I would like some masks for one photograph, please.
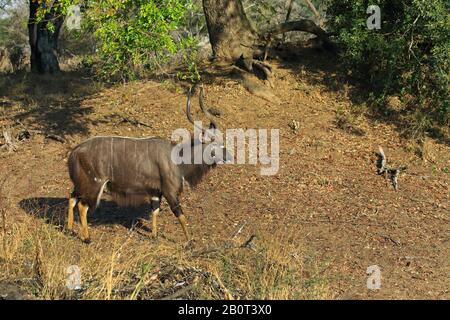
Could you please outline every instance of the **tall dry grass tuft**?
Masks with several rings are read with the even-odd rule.
[[[209,267],[214,271],[217,277],[235,298],[242,299],[324,299],[331,298],[328,288],[329,282],[325,269],[311,263],[307,256],[308,252],[299,245],[299,237],[295,234],[287,234],[281,230],[261,232],[254,245],[251,249],[244,250],[242,249],[226,252],[216,257],[215,261],[209,263]],[[210,296],[214,298],[225,298],[219,294],[211,292],[204,292],[203,298]],[[315,275],[312,280],[308,275]]]

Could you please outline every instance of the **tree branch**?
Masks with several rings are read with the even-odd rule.
[[[286,14],[285,23],[289,21],[293,5],[294,0],[289,0],[288,9]],[[285,35],[283,32],[283,43],[285,40]]]
[[[316,17],[318,19],[320,18],[320,14],[319,13],[312,2],[309,0],[305,0],[305,1],[309,7],[310,9]]]
[[[334,53],[336,52],[336,47],[329,39],[327,32],[315,24],[312,20],[306,19],[303,19],[295,21],[291,21],[279,24],[270,28],[263,33],[263,39],[270,42],[271,38],[276,35],[281,34],[288,32],[295,31],[301,31],[310,33],[316,35],[323,43],[325,48],[330,51]]]

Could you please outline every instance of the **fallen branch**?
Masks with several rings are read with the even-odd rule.
[[[240,248],[252,248],[252,241],[257,237],[254,235],[252,235],[249,239],[240,246]]]
[[[326,49],[336,54],[336,48],[334,44],[330,41],[328,33],[324,30],[315,24],[312,20],[306,19],[301,19],[301,20],[285,22],[268,29],[264,34],[263,38],[269,43],[275,35],[282,34],[293,31],[301,31],[310,33],[315,35],[322,41],[325,48]]]
[[[54,134],[48,133],[48,134],[41,130],[34,129],[30,129],[26,128],[23,124],[19,124],[24,128],[16,135],[12,135],[11,130],[3,130],[3,136],[5,140],[5,144],[0,146],[0,150],[4,148],[8,148],[9,152],[13,151],[17,151],[17,142],[21,142],[30,139],[34,135],[42,135],[45,139],[49,139],[54,140],[61,143],[65,143],[68,141],[60,135]]]
[[[5,144],[2,146],[0,148],[7,148],[9,153],[13,151],[17,151],[17,145],[15,141],[14,136],[12,135],[10,130],[4,129],[3,132],[3,136],[5,140]]]
[[[48,139],[51,139],[62,143],[66,143],[66,140],[62,137],[58,135],[52,134],[48,134],[44,136]]]
[[[226,300],[235,300],[233,295],[226,287],[221,280],[218,275],[213,275],[215,279],[216,283],[222,291]]]
[[[133,118],[123,117],[125,116],[119,116],[122,118],[121,121],[118,122],[118,124],[123,123],[129,123],[136,126],[140,126],[138,125],[144,126],[150,128],[152,128],[152,126],[146,123],[145,123]]]
[[[407,169],[407,167],[406,166],[394,167],[387,166],[387,160],[384,151],[380,145],[379,150],[376,154],[378,158],[377,161],[377,174],[380,175],[384,175],[385,179],[387,174],[388,175],[395,190],[398,190],[398,180],[399,174]]]
[[[400,241],[399,241],[395,239],[389,235],[379,233],[380,236],[398,246],[402,245],[401,244]]]

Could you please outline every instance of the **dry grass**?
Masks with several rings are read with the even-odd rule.
[[[2,206],[2,220],[0,238],[2,245],[0,253],[0,282],[15,283],[30,295],[38,299],[155,299],[169,298],[212,299],[290,299],[309,298],[318,299],[331,298],[323,266],[316,265],[317,261],[310,261],[304,252],[292,244],[292,236],[286,236],[280,230],[268,237],[266,233],[252,241],[250,246],[244,248],[238,245],[246,239],[238,236],[212,248],[185,248],[183,243],[174,243],[161,239],[155,240],[141,235],[137,227],[133,227],[125,234],[108,236],[107,242],[102,236],[90,245],[83,244],[78,238],[68,235],[48,220],[38,219],[39,213],[28,216],[19,215],[21,219],[13,218],[4,199]],[[82,290],[72,291],[67,288],[68,268],[72,265],[78,266],[81,272]]]

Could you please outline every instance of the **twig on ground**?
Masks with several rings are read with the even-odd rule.
[[[254,235],[252,235],[249,239],[240,246],[242,248],[252,248],[252,244],[251,242],[257,237]]]
[[[397,240],[388,235],[384,234],[378,234],[385,239],[390,241],[396,245],[399,246],[402,244]]]
[[[233,236],[231,239],[232,240],[234,239],[240,234],[247,223],[249,221],[245,221],[235,234]]]
[[[193,289],[195,285],[195,283],[194,283],[192,284],[191,284],[182,288],[174,293],[169,295],[162,298],[160,299],[163,300],[173,300],[183,295]]]
[[[138,125],[144,126],[150,128],[152,128],[152,126],[146,123],[145,123],[133,118],[129,118],[124,116],[119,116],[122,118],[121,121],[118,122],[118,124],[121,123],[129,123],[135,126],[140,126]]]
[[[45,138],[54,140],[62,143],[66,143],[66,140],[62,137],[58,135],[52,134],[49,134],[45,135]]]
[[[253,247],[251,243],[256,237],[255,235],[251,235],[250,238],[240,245],[233,244],[228,241],[223,244],[223,245],[215,247],[209,248],[199,251],[194,252],[192,253],[192,257],[197,257],[201,256],[215,252],[223,251],[227,250],[234,249],[248,248],[253,249]]]

